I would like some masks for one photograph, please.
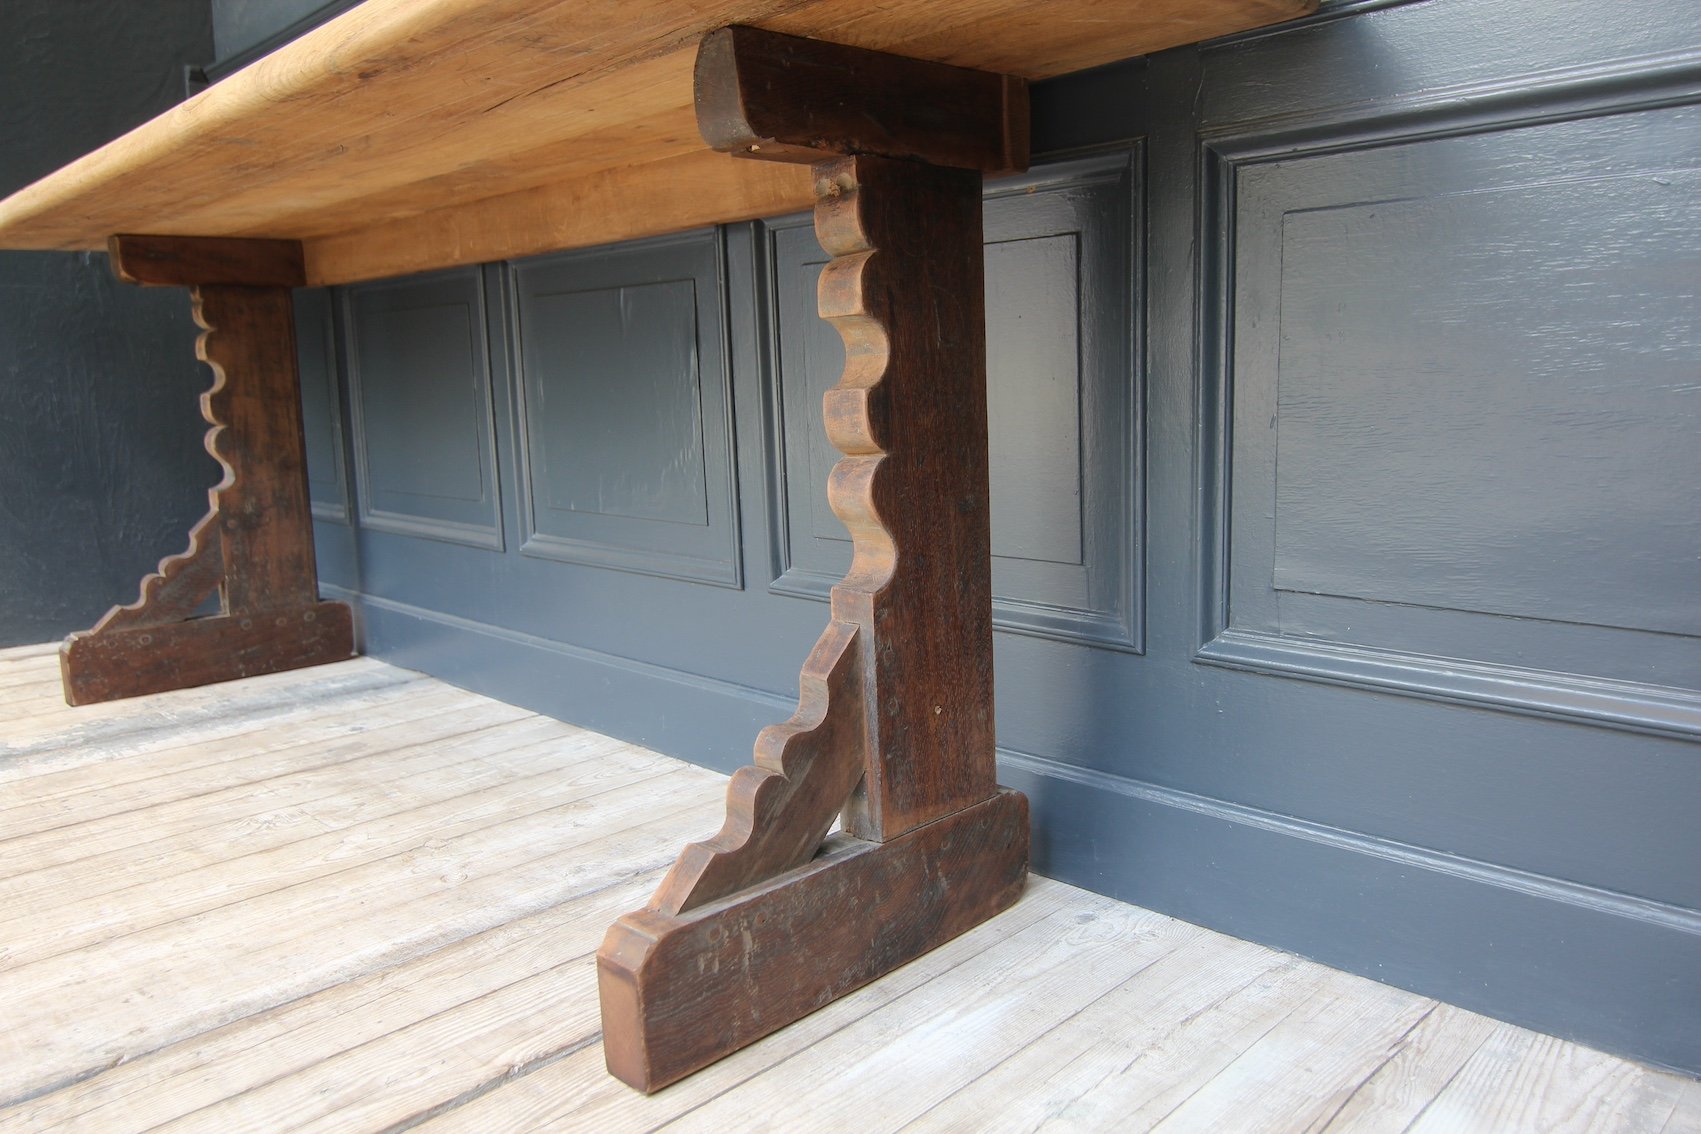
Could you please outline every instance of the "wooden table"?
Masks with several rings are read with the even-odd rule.
[[[349,608],[317,599],[289,290],[540,253],[815,207],[817,235],[833,259],[821,276],[820,311],[846,339],[847,370],[825,402],[828,435],[840,452],[828,496],[854,538],[853,567],[833,592],[830,622],[804,665],[797,713],[757,736],[754,762],[732,779],[723,831],[686,849],[649,906],[615,923],[598,958],[609,1068],[640,1089],[654,1090],[852,990],[1004,909],[1018,897],[1027,871],[1027,801],[994,783],[980,180],[1028,163],[1027,82],[1299,15],[1315,0],[1049,0],[897,0],[876,5],[848,0],[369,0],[198,96],[0,203],[0,248],[110,249],[119,276],[138,285],[191,287],[215,386],[203,399],[210,449],[226,470],[187,548],[143,581],[141,597],[66,642],[61,663],[73,705],[347,658],[355,648]],[[193,617],[217,591],[219,614]],[[845,834],[823,843],[840,814]]]

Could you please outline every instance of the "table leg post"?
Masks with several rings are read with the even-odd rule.
[[[865,153],[854,138],[835,157],[817,152],[830,134],[810,113],[826,74],[854,75],[891,93],[897,115],[966,81],[1007,107],[1010,87],[1003,78],[741,29],[729,29],[706,40],[698,64],[699,118],[712,144],[750,154],[815,159],[816,231],[832,260],[822,273],[818,305],[846,342],[846,371],[823,403],[828,436],[843,455],[831,473],[828,499],[853,538],[853,566],[832,593],[830,622],[804,666],[798,712],[757,737],[754,763],[732,777],[724,827],[712,840],[687,846],[648,907],[616,922],[598,955],[605,1049],[611,1072],[642,1090],[656,1090],[893,969],[1010,906],[1024,887],[1028,849],[1027,800],[995,784],[980,168],[955,165],[961,145],[946,146],[951,162]],[[751,128],[748,103],[770,81],[782,121]],[[898,123],[880,137],[904,137],[912,150],[928,139]],[[785,115],[807,119],[795,132],[815,149],[787,141]],[[871,117],[854,105],[843,111],[854,125]],[[822,843],[840,812],[845,833]],[[786,89],[800,73],[807,90]]]
[[[132,283],[191,286],[197,323],[204,329],[196,349],[215,374],[214,386],[201,398],[209,450],[225,473],[209,494],[209,511],[192,529],[187,551],[167,558],[143,581],[137,602],[112,608],[92,629],[71,635],[60,650],[66,700],[75,706],[340,660],[354,653],[351,611],[344,603],[319,602],[308,497],[290,285],[299,283],[299,247],[285,242],[118,236],[112,246],[115,270]],[[220,613],[196,618],[195,613],[217,591]]]

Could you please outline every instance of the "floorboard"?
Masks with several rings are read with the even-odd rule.
[[[652,1098],[627,1090],[603,1070],[593,955],[610,920],[645,901],[681,844],[719,826],[723,777],[367,659],[74,710],[60,704],[54,646],[0,649],[0,1134],[53,1130],[294,1131],[932,1131],[1612,1131],[1701,1134],[1701,1085],[1040,878],[1010,912]]]

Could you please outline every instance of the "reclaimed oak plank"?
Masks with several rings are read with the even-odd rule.
[[[201,827],[211,843],[250,819],[256,854],[232,858],[209,844],[201,871],[182,869],[190,892],[228,887],[239,900],[194,916],[92,942],[13,973],[69,973],[81,957],[100,980],[62,983],[57,1015],[19,998],[0,939],[0,1076],[52,1049],[32,1090],[0,1093],[0,1131],[291,1128],[460,1130],[708,1128],[730,1115],[746,1130],[772,1111],[794,1130],[856,1103],[859,1130],[970,1131],[1158,1129],[1568,1131],[1692,1134],[1701,1129],[1701,1084],[1441,1005],[1397,1035],[1399,1004],[1426,1003],[1373,983],[1040,879],[1011,911],[654,1097],[637,1094],[606,1075],[590,997],[591,953],[603,924],[654,886],[680,834],[712,825],[719,777],[529,714],[470,734],[450,731],[452,716],[484,701],[416,678],[442,697],[437,714],[410,721],[404,709],[430,695],[393,693],[382,726],[341,740],[370,747],[335,770],[254,781],[335,830],[315,835],[301,818],[268,827],[264,805],[239,820],[240,784],[216,792]],[[174,748],[160,731],[136,751],[162,798],[95,821],[111,849],[81,862],[90,894],[123,872],[123,844],[144,848],[161,808],[194,802],[195,775],[169,775],[217,750],[216,738]],[[180,807],[143,882],[120,901],[169,896],[171,866],[194,866],[196,815]],[[125,771],[131,757],[97,760],[99,749],[62,773],[45,761],[10,787],[55,778],[73,800]],[[522,781],[551,775],[612,788],[550,813]],[[421,801],[467,799],[486,835],[436,844],[448,808]],[[302,743],[301,720],[237,683],[224,690]],[[308,707],[329,687],[350,704],[378,693],[351,691],[331,667],[289,688]],[[127,705],[163,730],[181,693]],[[66,903],[83,902],[73,861],[58,876]],[[300,871],[298,885],[253,896],[275,872]],[[226,724],[257,747],[269,744],[263,723]],[[0,893],[0,909],[41,907],[39,892],[19,902]],[[1154,938],[1106,930],[1150,922]],[[310,879],[313,840],[329,872]],[[190,711],[185,727],[200,736],[209,720]],[[137,733],[113,729],[115,747],[134,746]],[[506,819],[489,808],[497,794],[508,800]],[[478,755],[456,759],[466,737]]]
[[[1677,1089],[1677,1099],[1672,1113],[1660,1130],[1659,1134],[1701,1134],[1701,1080],[1692,1079],[1682,1082]]]
[[[388,224],[429,215],[418,231],[454,229],[466,245],[432,242],[430,267],[501,258],[682,228],[797,208],[808,202],[807,180],[779,178],[757,166],[732,167],[709,181],[684,176],[676,161],[704,156],[692,127],[691,62],[698,39],[719,27],[738,24],[1032,79],[1059,74],[1304,14],[1315,0],[1153,0],[1107,13],[1096,0],[1053,0],[1042,19],[1017,0],[908,0],[874,6],[855,0],[641,0],[619,5],[584,5],[555,0],[368,0],[174,109],[0,203],[0,247],[96,249],[117,232],[305,239],[309,282],[329,283],[396,273],[401,244]],[[543,186],[579,187],[616,207],[567,237],[526,194]],[[621,209],[615,181],[647,207]],[[789,185],[789,205],[774,190]]]
[[[450,942],[390,968],[379,969],[131,1060],[14,1110],[0,1110],[0,1133],[13,1134],[62,1126],[139,1131],[183,1117],[289,1075],[334,1071],[337,1058],[415,1023],[445,1014],[525,977],[577,960],[586,971],[605,921],[654,882],[654,871],[592,886],[538,912]],[[585,844],[584,853],[601,857],[616,847],[613,842]],[[491,1068],[493,1077],[507,1068]]]
[[[1496,1021],[1446,1004],[1439,1004],[1404,1039],[1394,1053],[1348,1096],[1319,1131],[1405,1131],[1496,1029]]]
[[[1408,1128],[1414,1134],[1436,1134],[1441,1131],[1541,1131],[1550,1134],[1593,1134],[1604,1131],[1651,1131],[1668,1122],[1680,1100],[1683,1080],[1612,1056],[1508,1024],[1500,1024]]]
[[[0,972],[0,1003],[6,1003],[9,1027],[1,1041],[0,1100],[32,1095],[192,1035],[417,955],[442,943],[544,908],[609,871],[605,863],[584,861],[580,848],[618,830],[605,849],[614,861],[644,861],[659,833],[630,838],[633,825],[702,814],[702,777],[681,770],[659,781],[605,792],[595,812],[608,826],[589,826],[585,803],[566,805],[448,840],[423,839],[406,853],[85,949]],[[153,1008],[160,999],[177,1003],[176,1012],[164,1016]]]
[[[328,699],[317,713],[295,716],[254,732],[190,739],[188,743],[156,746],[116,759],[41,768],[8,784],[0,822],[10,832],[12,818],[51,812],[53,826],[122,812],[125,800],[141,800],[154,806],[180,797],[173,785],[188,785],[180,795],[202,794],[216,786],[217,777],[240,774],[246,762],[307,750],[330,757],[338,747],[354,752],[365,737],[397,724],[430,721],[439,716],[479,707],[477,703],[426,681],[387,686],[352,697]],[[303,770],[311,764],[284,765],[285,770]],[[32,830],[35,826],[24,821],[16,830]]]
[[[347,740],[328,744],[315,738],[288,746],[115,786],[110,793],[95,791],[67,800],[63,808],[24,808],[0,845],[14,851],[20,864],[35,869],[79,859],[108,832],[135,830],[139,824],[126,813],[145,807],[154,813],[146,818],[200,817],[203,808],[231,798],[250,815],[265,809],[267,784],[278,777],[318,770],[334,773],[349,761],[361,759],[363,751],[373,747],[362,733]],[[442,740],[525,718],[524,712],[507,706],[496,708],[487,705],[442,715]],[[32,831],[25,824],[40,824]]]
[[[32,643],[0,648],[0,665],[22,660],[57,655],[58,642],[45,642],[43,643]]]
[[[1175,920],[1106,902],[1075,905],[1066,918],[1043,922],[1009,938],[1009,949],[987,952],[964,963],[948,981],[935,981],[846,1027],[747,1084],[750,1090],[764,1089],[773,1099],[750,1128],[778,1131],[825,1132],[839,1129],[844,1115],[854,1110],[863,1129],[891,1130],[902,1126],[1116,986],[1127,974],[1196,939],[1204,931]],[[723,1131],[740,1125],[739,1111],[748,1104],[736,1095],[724,1095],[661,1128],[670,1131]],[[786,1097],[781,1081],[807,1081],[816,1085],[806,1096]],[[866,1090],[873,1081],[882,1085],[878,1093]]]
[[[935,1104],[902,1129],[921,1131],[973,1128],[981,1134],[1023,1134],[1036,1129],[1103,1084],[1112,1083],[1153,1052],[1174,1044],[1189,1018],[1259,983],[1272,988],[1277,977],[1295,968],[1295,959],[1266,948],[1200,930],[1198,938],[1137,968],[1130,962],[1121,983],[979,1077]]]
[[[1099,1128],[1096,1124],[1126,1122],[1129,1129],[1149,1129],[1206,1086],[1250,1046],[1324,990],[1329,974],[1305,963],[1279,964],[1247,983],[1230,990],[1204,990],[1192,1008],[1173,1014],[1158,1041],[1128,1053],[1122,1064],[1068,1104],[1049,1114],[1035,1129],[1058,1133]],[[1193,958],[1202,966],[1209,966],[1215,959],[1208,954]]]
[[[169,747],[211,736],[232,736],[262,728],[273,721],[311,716],[321,706],[304,702],[299,693],[308,687],[327,702],[346,695],[419,681],[421,676],[358,657],[332,666],[260,676],[229,685],[175,691],[122,702],[72,708],[34,721],[10,722],[0,716],[0,784],[27,777],[47,768],[99,762],[157,747]]]
[[[339,831],[525,773],[528,756],[541,750],[575,758],[565,769],[576,767],[583,752],[596,748],[556,722],[534,717],[486,727],[465,728],[448,716],[439,715],[417,723],[404,737],[390,731],[364,749],[356,760],[284,775],[265,783],[262,794],[237,787],[184,801],[171,801],[112,818],[109,822],[88,828],[77,857],[49,866],[20,865],[0,879],[0,903],[39,901],[68,892],[87,898],[141,886],[224,855],[232,859],[330,831]],[[610,774],[636,776],[645,763],[628,753]],[[650,757],[650,764],[659,769],[661,757]]]
[[[1318,992],[1252,1042],[1197,1091],[1151,1126],[1155,1132],[1218,1130],[1253,1112],[1276,1128],[1303,1129],[1326,1118],[1404,1042],[1410,1031],[1437,1007],[1435,1002],[1405,991],[1341,973],[1330,972]]]

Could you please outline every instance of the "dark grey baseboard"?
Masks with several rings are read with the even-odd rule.
[[[354,604],[364,652],[389,663],[430,674],[454,685],[726,773],[750,761],[755,734],[762,726],[787,719],[796,702],[753,688],[548,640],[322,584],[324,596]]]
[[[1077,769],[1021,754],[1001,753],[999,782],[1028,794],[1034,817],[1033,865],[1036,872],[1532,1029],[1692,1075],[1701,1067],[1701,913],[1535,875]]]
[[[1701,913],[1082,769],[1027,754],[1000,750],[1000,782],[1027,793],[1033,806],[1035,872],[1546,1033],[1691,1074],[1701,1067]],[[725,773],[748,761],[756,730],[789,715],[791,703],[770,693],[327,587],[327,596],[355,603],[369,655]]]

